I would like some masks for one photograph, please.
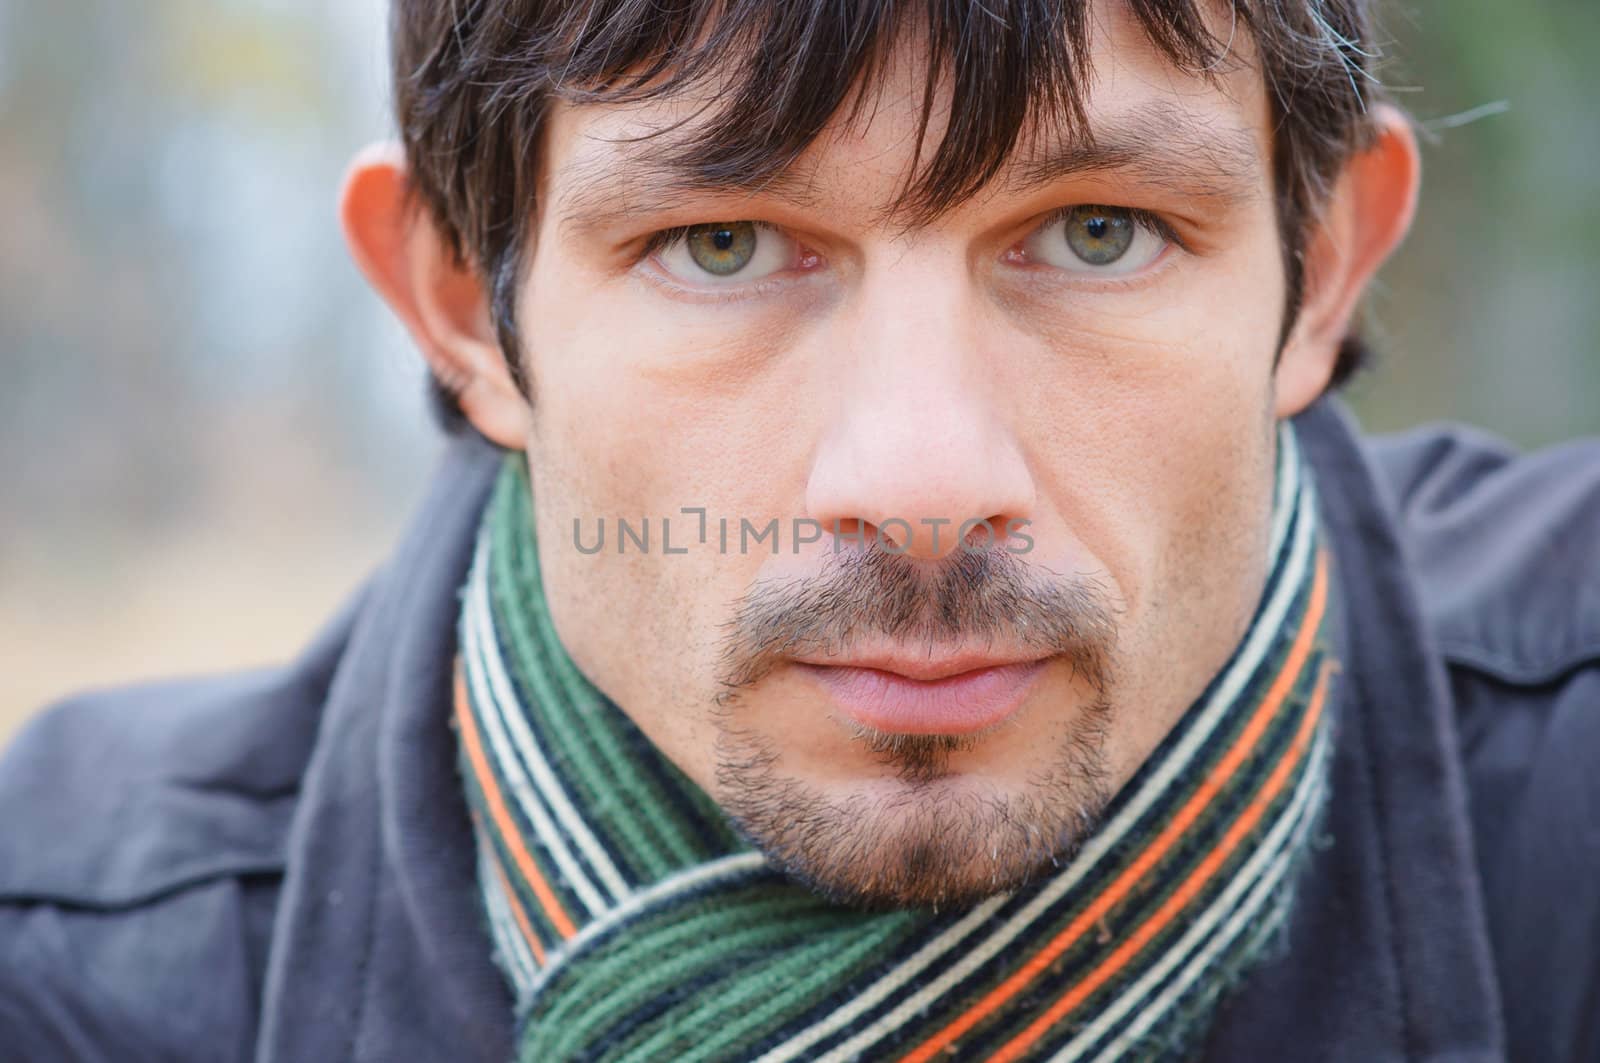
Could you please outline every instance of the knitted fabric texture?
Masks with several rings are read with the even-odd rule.
[[[1313,487],[1289,427],[1281,429],[1269,576],[1249,629],[1227,664],[1108,806],[1094,835],[1046,878],[963,910],[865,912],[828,903],[769,867],[707,796],[579,673],[558,642],[542,593],[525,462],[511,454],[486,512],[463,600],[455,719],[463,778],[477,835],[480,893],[494,955],[515,996],[518,1060],[973,1060],[1181,1058],[1197,1046],[1223,993],[1261,958],[1286,917],[1295,877],[1325,795],[1331,741],[1327,694],[1332,667],[1321,637],[1329,597],[1328,561],[1320,549]]]

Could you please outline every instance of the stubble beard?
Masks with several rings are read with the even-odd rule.
[[[1103,692],[1060,725],[1050,764],[1013,787],[950,769],[951,758],[979,747],[984,737],[890,734],[859,729],[853,740],[872,754],[883,770],[854,793],[837,796],[781,771],[781,756],[770,741],[733,723],[728,713],[718,713],[717,769],[718,801],[740,831],[776,867],[833,902],[866,909],[963,908],[1022,887],[1066,864],[1097,828],[1114,793],[1106,760],[1105,742],[1114,710]]]

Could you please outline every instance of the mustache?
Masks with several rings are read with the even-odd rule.
[[[1065,658],[1098,695],[1103,695],[1110,679],[1116,642],[1115,605],[1101,580],[1086,574],[1063,576],[998,547],[992,550],[958,551],[937,566],[877,548],[831,556],[826,568],[817,575],[761,580],[736,602],[733,616],[725,626],[719,673],[724,705],[764,677],[786,657],[841,653],[868,638],[925,646],[931,654],[940,647],[996,646]]]

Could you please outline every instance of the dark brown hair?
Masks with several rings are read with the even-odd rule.
[[[394,0],[391,31],[396,109],[414,194],[461,261],[477,270],[487,283],[499,343],[519,385],[527,390],[513,309],[524,243],[533,214],[540,133],[551,99],[587,102],[638,100],[715,84],[717,137],[696,145],[692,163],[704,177],[748,184],[785,170],[847,104],[858,107],[890,51],[906,39],[923,41],[932,73],[923,103],[924,123],[932,109],[937,75],[946,74],[961,105],[904,196],[907,208],[927,218],[958,203],[994,176],[1033,123],[1065,122],[1086,137],[1082,95],[1088,72],[1089,0],[572,0]],[[1230,0],[1212,0],[1226,35],[1219,37],[1205,16],[1207,0],[1123,0],[1150,40],[1179,70],[1216,71],[1235,36],[1250,35],[1269,95],[1274,125],[1273,174],[1289,293],[1279,345],[1299,312],[1306,232],[1345,159],[1369,141],[1368,107],[1381,91],[1374,76],[1370,0]],[[1333,382],[1337,387],[1359,367],[1362,347],[1353,337],[1342,347]]]

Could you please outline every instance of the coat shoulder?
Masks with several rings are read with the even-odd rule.
[[[1525,454],[1489,435],[1463,426],[1441,425],[1368,440],[1368,451],[1393,508],[1430,629],[1451,666],[1473,668],[1509,684],[1545,684],[1581,667],[1600,663],[1600,438],[1581,440]]]
[[[40,712],[24,726],[0,758],[0,1042],[28,1059],[127,1060],[188,1058],[176,1046],[207,1045],[207,1059],[249,1059],[264,968],[300,783],[313,746],[343,633],[336,623],[302,659],[286,667],[214,678],[161,682],[77,696]]]

